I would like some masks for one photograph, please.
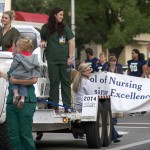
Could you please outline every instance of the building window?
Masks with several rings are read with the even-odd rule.
[[[0,13],[3,13],[4,11],[5,0],[0,0]]]

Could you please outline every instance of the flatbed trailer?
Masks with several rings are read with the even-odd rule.
[[[71,133],[76,130],[80,131],[81,129],[85,134],[87,143],[90,148],[99,148],[102,146],[107,146],[111,143],[112,127],[112,123],[110,99],[109,97],[98,97],[98,95],[85,95],[83,101],[82,108],[82,112],[80,113],[75,110],[70,113],[66,113],[61,109],[60,111],[56,112],[55,110],[51,109],[39,108],[38,104],[43,102],[38,102],[37,105],[36,111],[33,118],[33,132],[57,132],[62,132]],[[43,56],[44,52],[38,49],[33,52],[39,55],[39,60],[42,72],[43,76],[39,78],[37,84],[35,85],[37,98],[40,101],[48,98],[47,91],[48,91],[49,83],[46,73],[47,65]],[[6,112],[5,107],[6,109],[7,86],[8,84],[6,80],[2,78],[0,78],[0,87],[1,91],[0,96],[1,96],[0,109],[0,139],[5,139],[3,138],[5,134],[5,136],[6,144],[8,140],[7,129],[7,125],[5,121],[6,117]],[[12,57],[10,52],[0,52],[0,70],[4,71],[8,70],[12,61]],[[45,100],[44,103],[44,104],[48,102]]]
[[[33,132],[38,132],[47,133],[51,132],[60,133],[72,133],[75,131],[81,131],[85,133],[87,143],[90,148],[99,148],[102,146],[107,146],[111,143],[112,125],[112,118],[110,104],[110,99],[102,98],[104,99],[98,99],[97,97],[97,103],[96,107],[92,109],[93,114],[91,114],[85,115],[86,111],[81,113],[74,111],[70,113],[65,113],[62,108],[61,110],[56,112],[54,109],[37,109],[34,115],[33,122]],[[89,97],[89,94],[84,96]],[[87,104],[89,105],[93,102],[91,102]],[[88,109],[88,107],[85,108]],[[84,101],[83,104],[84,106]]]

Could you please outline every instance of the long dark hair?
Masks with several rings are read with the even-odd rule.
[[[145,60],[145,56],[144,53],[140,53],[139,58],[139,60],[143,60],[144,61]]]
[[[48,31],[47,32],[49,36],[55,32],[57,31],[59,35],[63,35],[64,34],[64,30],[65,26],[63,22],[57,22],[55,16],[57,14],[61,11],[65,11],[61,8],[55,8],[50,12],[48,20]]]

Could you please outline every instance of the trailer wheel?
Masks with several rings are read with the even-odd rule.
[[[9,135],[8,134],[7,123],[5,122],[2,124],[0,124],[0,148],[2,148],[4,150],[12,150],[12,148],[10,142]]]
[[[86,139],[87,143],[90,148],[100,148],[102,146],[103,142],[104,135],[103,130],[104,132],[103,127],[104,127],[103,120],[103,108],[101,103],[99,101],[98,108],[97,121],[95,122],[88,122],[86,125],[85,134],[86,132]]]
[[[104,116],[104,135],[103,146],[107,147],[111,143],[112,131],[112,115],[110,101],[108,100],[104,100],[103,104]]]

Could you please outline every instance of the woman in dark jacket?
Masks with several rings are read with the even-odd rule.
[[[115,56],[110,56],[108,62],[109,60],[109,64],[105,69],[105,71],[116,73],[121,74],[123,74],[122,68],[117,66],[117,64],[116,66],[117,62],[116,64],[117,60]]]
[[[105,72],[106,71],[114,73],[123,74],[122,68],[117,66],[117,64],[116,66],[117,62],[116,64],[117,60],[115,56],[110,56],[108,60],[109,61],[109,65],[105,68]],[[117,118],[112,118],[112,140],[115,144],[116,143],[121,141],[117,139],[123,136],[124,135],[119,135],[117,131],[116,131],[114,126],[115,124],[116,121],[117,123]]]

